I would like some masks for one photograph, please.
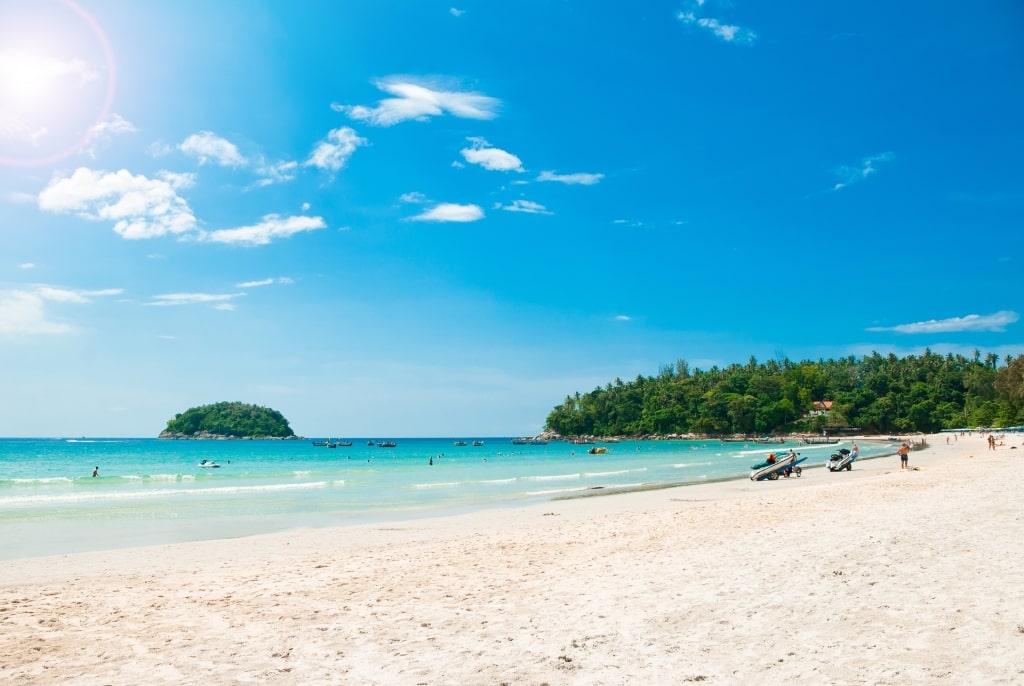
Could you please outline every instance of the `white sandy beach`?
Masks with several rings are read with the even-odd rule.
[[[947,445],[945,436],[929,436],[930,448],[909,456],[920,471],[900,472],[897,456],[859,461],[849,474],[809,468],[802,477],[755,483],[747,480],[546,503],[539,506],[380,526],[312,530],[252,538],[0,562],[0,682],[16,684],[546,684],[1024,684],[1024,499],[1019,495],[1022,447],[988,450],[984,438],[974,434]]]

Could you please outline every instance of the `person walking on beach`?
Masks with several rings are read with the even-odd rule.
[[[909,458],[909,447],[907,443],[903,443],[897,451],[900,457],[901,465],[901,471],[904,471],[909,468],[908,462]]]

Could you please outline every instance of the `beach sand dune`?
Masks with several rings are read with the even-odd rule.
[[[545,503],[539,506],[388,525],[299,531],[258,537],[0,563],[0,682],[23,684],[746,684],[1024,684],[1024,519],[1017,448],[986,451],[984,439],[973,435],[946,446],[944,437],[930,437],[931,448],[910,455],[918,471],[899,472],[897,457],[860,461],[849,474],[807,469],[803,477],[756,483],[741,481]]]

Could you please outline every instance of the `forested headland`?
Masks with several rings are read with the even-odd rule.
[[[975,427],[1006,427],[1024,425],[1024,355],[1000,357],[976,351],[972,358],[950,354],[943,356],[926,350],[922,355],[901,357],[876,353],[860,358],[793,362],[787,359],[757,362],[752,356],[747,364],[691,371],[685,359],[661,368],[658,376],[639,376],[629,383],[618,379],[588,393],[569,396],[547,416],[545,429],[566,436],[632,436],[658,434],[751,435],[852,430],[867,433],[935,432],[944,429]],[[821,409],[824,401],[832,401],[827,411]]]
[[[159,438],[291,438],[295,435],[288,422],[280,412],[266,407],[238,402],[222,402],[214,404],[190,408],[167,422],[167,428],[160,434]]]

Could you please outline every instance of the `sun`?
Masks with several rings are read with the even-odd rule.
[[[89,139],[91,129],[108,116],[113,99],[114,77],[113,57],[105,36],[95,20],[71,0],[47,0],[33,3],[3,3],[0,7],[0,164],[24,166],[51,163],[78,151]]]

